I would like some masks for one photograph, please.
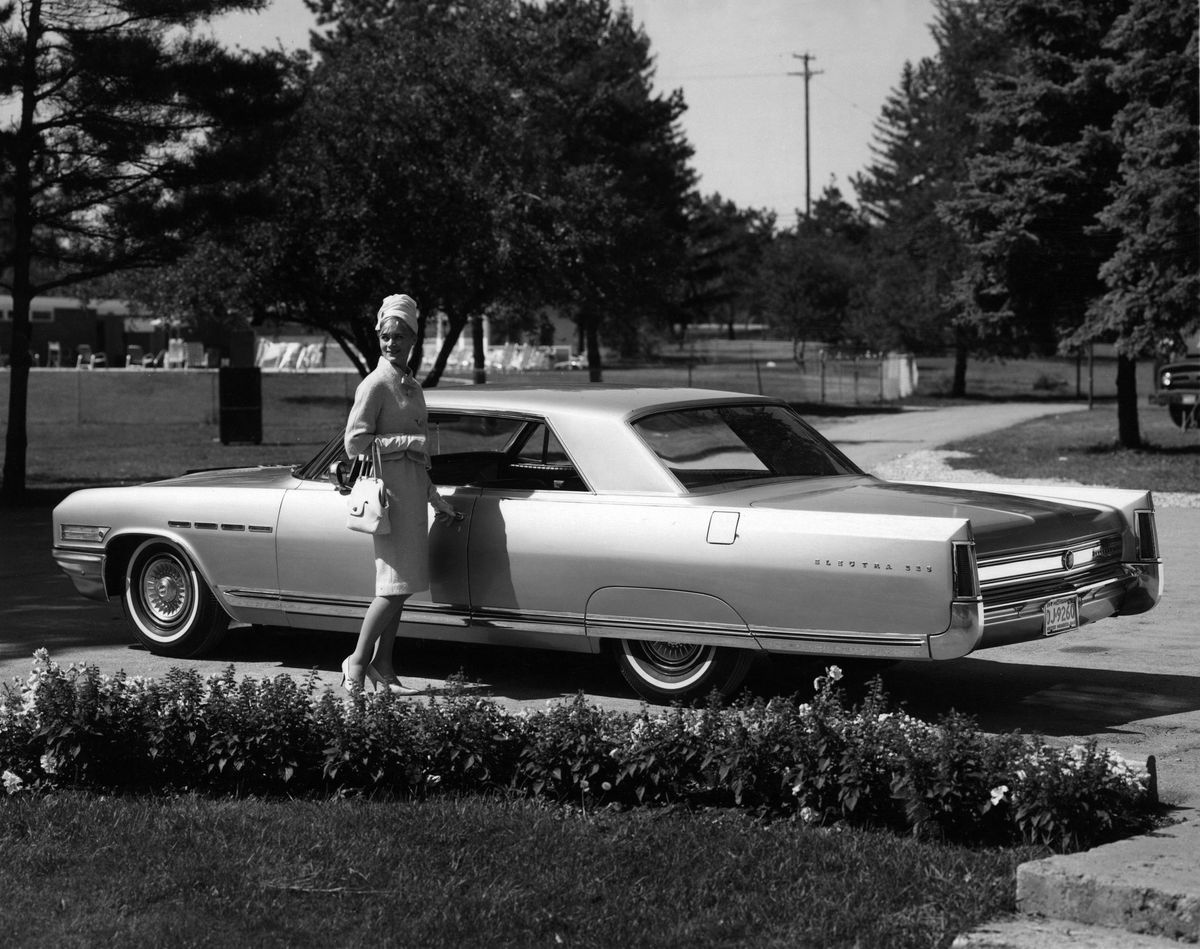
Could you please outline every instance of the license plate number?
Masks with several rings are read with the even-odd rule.
[[[1047,636],[1077,628],[1079,624],[1078,617],[1078,599],[1075,595],[1053,599],[1047,602],[1043,607],[1044,623],[1043,634]]]

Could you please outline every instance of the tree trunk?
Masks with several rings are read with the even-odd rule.
[[[448,362],[450,355],[458,343],[465,322],[461,319],[456,319],[452,314],[447,314],[450,318],[440,351],[436,354],[434,365],[422,383],[424,388],[433,388],[437,386]]]
[[[955,351],[955,359],[953,371],[952,383],[950,395],[955,398],[966,397],[966,376],[969,351],[964,341],[960,339],[956,342]]]
[[[582,319],[586,343],[589,378],[589,382],[599,384],[602,380],[602,367],[598,331],[598,322],[593,311],[589,309],[585,309],[582,314]]]
[[[33,230],[31,183],[34,142],[34,110],[36,86],[36,57],[42,33],[40,16],[42,0],[32,0],[26,11],[26,30],[22,76],[22,90],[20,122],[12,144],[13,225],[12,276],[13,313],[9,408],[0,501],[8,505],[18,504],[23,498],[26,486],[28,433],[27,416],[32,334],[30,319],[30,305],[34,292],[30,277]]]
[[[1117,365],[1117,394],[1118,440],[1121,447],[1134,449],[1142,447],[1138,410],[1136,375],[1136,359],[1118,354]]]
[[[479,385],[486,384],[486,354],[483,330],[483,316],[476,315],[471,318],[474,368],[474,384]]]

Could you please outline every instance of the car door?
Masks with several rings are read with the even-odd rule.
[[[302,480],[284,497],[279,516],[277,550],[280,596],[283,610],[292,626],[356,631],[374,594],[373,537],[346,529],[346,502],[326,470]],[[431,507],[429,511],[431,589],[413,595],[406,604],[404,623],[465,627],[468,622],[468,596],[466,572],[467,529],[475,492],[450,486],[438,490],[466,519],[452,524],[435,523]]]

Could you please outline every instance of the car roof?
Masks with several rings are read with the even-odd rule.
[[[719,402],[738,400],[765,401],[762,397],[743,393],[695,388],[576,383],[560,385],[524,385],[494,384],[462,386],[447,386],[424,390],[429,407],[526,412],[540,415],[578,413],[589,415],[616,415],[624,418],[649,410],[662,410],[687,404]]]
[[[739,402],[772,403],[779,401],[745,393],[689,388],[594,384],[571,384],[559,386],[497,385],[489,384],[478,386],[448,386],[426,390],[425,395],[429,410],[512,413],[545,418],[588,483],[597,493],[686,494],[650,449],[628,424],[629,420],[645,414],[707,404]]]

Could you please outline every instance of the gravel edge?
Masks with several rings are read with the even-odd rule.
[[[1073,480],[1037,478],[1033,479],[1007,478],[997,476],[982,470],[950,467],[947,461],[951,459],[965,459],[971,457],[970,453],[946,450],[926,449],[906,454],[875,467],[871,473],[886,480],[902,481],[979,482],[1025,484],[1046,484],[1097,487],[1110,487],[1099,485],[1090,486]],[[1155,509],[1174,508],[1200,508],[1200,493],[1170,492],[1153,492]]]

